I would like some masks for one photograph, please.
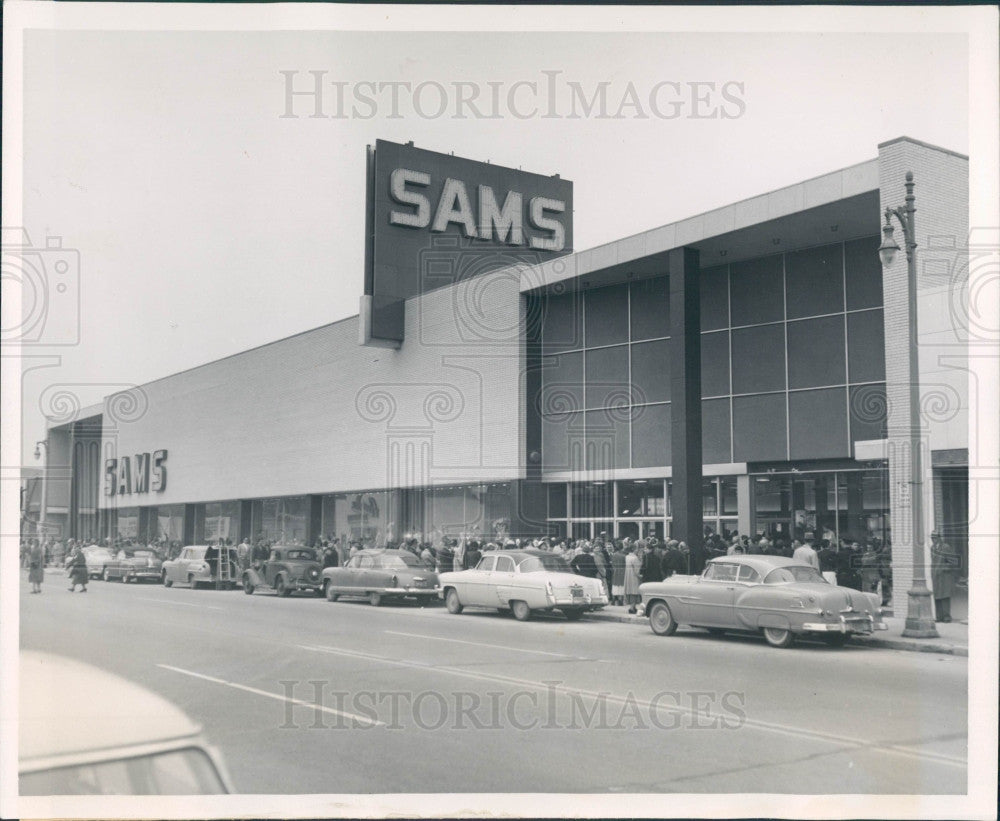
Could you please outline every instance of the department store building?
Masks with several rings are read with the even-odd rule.
[[[379,542],[406,533],[547,533],[573,537],[654,535],[697,541],[696,528],[793,538],[808,530],[844,539],[892,539],[898,584],[909,587],[908,351],[919,346],[927,531],[936,526],[960,550],[967,549],[968,429],[967,313],[968,157],[905,137],[879,144],[876,156],[852,166],[588,250],[572,249],[572,183],[381,141],[369,151],[365,289],[360,314],[105,397],[104,405],[49,424],[47,518],[70,536],[116,536],[201,543],[214,538],[311,541],[333,535]],[[908,321],[906,255],[884,268],[878,256],[884,208],[903,204],[906,171],[916,178],[919,319],[916,336]]]

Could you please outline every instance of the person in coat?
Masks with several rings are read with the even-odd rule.
[[[936,621],[948,623],[952,621],[950,610],[950,601],[954,591],[956,575],[959,563],[959,557],[950,544],[942,540],[941,535],[937,530],[931,533],[931,577],[935,607]]]
[[[616,543],[614,552],[612,553],[611,560],[612,573],[611,578],[611,591],[612,603],[620,605],[624,604],[625,588],[626,555],[624,547],[619,543]]]
[[[68,588],[70,592],[75,592],[75,588],[79,584],[82,588],[81,592],[87,592],[87,584],[89,580],[89,573],[87,568],[85,555],[78,545],[74,550],[66,565],[69,571],[71,586]]]
[[[35,542],[30,549],[28,560],[29,574],[28,579],[32,586],[31,593],[41,593],[41,584],[44,579],[44,551],[40,544]]]
[[[626,550],[624,582],[625,601],[629,608],[628,612],[632,614],[636,613],[636,605],[642,600],[639,592],[641,563],[638,557],[631,547]]]
[[[584,543],[581,552],[571,560],[570,565],[575,574],[591,578],[598,578],[598,568],[592,553],[592,549],[589,543]]]

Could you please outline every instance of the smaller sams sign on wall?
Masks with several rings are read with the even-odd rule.
[[[105,496],[121,496],[154,492],[161,492],[166,489],[167,473],[166,463],[168,454],[166,448],[149,453],[143,453],[105,460]]]
[[[365,293],[361,301],[360,343],[398,347],[403,339],[404,303],[410,297],[511,265],[536,264],[572,252],[573,184],[557,175],[546,176],[403,145],[380,140],[368,148]]]

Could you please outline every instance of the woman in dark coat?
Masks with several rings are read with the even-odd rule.
[[[28,579],[32,586],[31,593],[41,593],[41,584],[44,579],[44,553],[40,545],[36,542],[31,548],[29,554],[29,574]]]
[[[82,592],[87,592],[87,585],[89,578],[85,555],[80,547],[76,547],[71,557],[66,564],[69,571],[71,585],[68,590],[75,593],[75,588],[78,584],[82,586]]]

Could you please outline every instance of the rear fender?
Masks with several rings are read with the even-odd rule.
[[[248,579],[255,586],[260,586],[264,584],[263,579],[259,573],[251,568],[244,571],[243,578]]]
[[[759,616],[757,620],[757,627],[762,628],[769,627],[779,629],[790,629],[791,626],[788,618],[780,614],[770,613],[764,613]]]

